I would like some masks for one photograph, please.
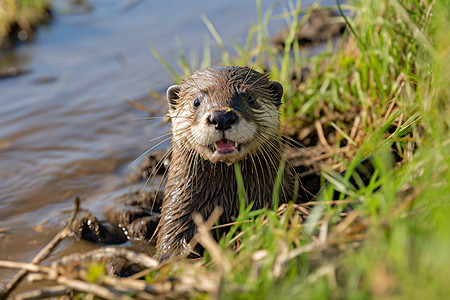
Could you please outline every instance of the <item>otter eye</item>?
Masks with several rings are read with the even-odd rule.
[[[201,102],[200,101],[197,97],[193,102],[193,104],[194,108],[198,108],[199,107]]]
[[[253,105],[255,102],[255,100],[253,96],[249,95],[247,99],[248,103],[251,105]]]

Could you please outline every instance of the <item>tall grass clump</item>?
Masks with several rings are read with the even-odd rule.
[[[29,35],[37,24],[43,22],[49,18],[48,10],[49,6],[49,0],[2,0],[0,3],[0,48],[4,45],[7,40],[12,38],[27,39],[25,36],[13,37],[16,35],[22,30]]]
[[[226,237],[219,240],[220,250],[207,246],[206,265],[208,271],[221,277],[216,296],[225,299],[327,299],[331,298],[350,299],[381,298],[418,299],[438,299],[450,294],[450,288],[446,281],[450,274],[450,169],[450,113],[449,108],[450,84],[450,34],[449,0],[355,0],[333,8],[342,13],[340,19],[347,23],[347,30],[340,42],[320,54],[310,58],[300,53],[301,48],[295,34],[314,9],[322,9],[317,5],[304,9],[298,1],[281,14],[274,16],[271,10],[263,13],[257,0],[258,22],[249,32],[246,45],[234,47],[238,56],[232,56],[209,20],[203,19],[224,52],[224,64],[247,65],[259,71],[269,71],[272,79],[280,81],[285,88],[283,115],[283,124],[294,138],[299,138],[306,127],[316,134],[325,154],[333,158],[333,163],[323,175],[340,194],[335,200],[333,190],[325,190],[317,202],[283,205],[277,210],[268,209],[255,212],[244,209]],[[356,189],[347,181],[358,161],[374,153],[381,153],[374,158],[375,171],[367,186],[361,185]],[[267,31],[268,23],[275,18],[287,20],[288,30],[281,51],[271,43]],[[385,162],[392,159],[384,153],[392,149],[404,160],[394,168]],[[310,75],[304,80],[299,80],[304,69],[309,67]],[[343,178],[332,171],[349,170]],[[185,74],[190,69],[185,62]]]

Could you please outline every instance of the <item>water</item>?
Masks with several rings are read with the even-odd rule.
[[[254,1],[210,1],[206,0],[184,1],[146,1],[98,0],[92,2],[93,8],[90,12],[76,15],[57,13],[49,24],[39,28],[35,41],[19,46],[13,53],[1,54],[3,62],[8,57],[6,68],[20,71],[18,76],[0,80],[0,259],[28,262],[45,245],[69,218],[75,197],[80,195],[83,207],[100,216],[106,206],[111,205],[111,195],[131,190],[136,187],[126,182],[126,174],[132,170],[127,166],[137,157],[156,142],[149,141],[169,131],[168,125],[161,120],[152,121],[136,120],[148,116],[128,104],[125,100],[132,100],[163,114],[166,110],[163,104],[149,96],[150,89],[162,94],[173,81],[167,71],[151,54],[148,46],[149,42],[166,58],[173,61],[172,51],[175,47],[174,37],[178,36],[186,49],[200,53],[206,37],[211,37],[200,17],[203,13],[211,20],[227,44],[242,44],[251,25],[256,23],[256,6]],[[68,238],[58,250],[56,256],[75,251],[86,251],[96,246]],[[0,284],[10,278],[14,272],[0,269]],[[273,33],[285,25],[280,21],[271,24]],[[263,1],[263,10],[274,4],[270,1]]]

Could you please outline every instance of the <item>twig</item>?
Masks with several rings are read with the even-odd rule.
[[[220,207],[216,207],[213,212],[205,223],[204,225],[208,228],[209,231],[213,229],[214,228],[212,228],[219,218],[221,214],[223,211],[223,209],[219,206]],[[189,247],[190,249],[194,249],[199,241],[198,237],[199,233],[197,233],[191,240],[189,243]],[[188,257],[185,254],[183,258]],[[202,217],[200,220],[201,220],[203,224],[203,220]]]
[[[325,138],[323,130],[322,125],[318,119],[315,123],[315,125],[318,137],[322,145],[329,151],[333,150],[327,142],[326,138]]]
[[[75,290],[85,292],[106,299],[130,299],[130,297],[119,297],[118,294],[113,292],[109,289],[105,287],[96,284],[75,279],[71,279],[63,276],[59,276],[56,278],[56,282],[71,288]]]
[[[116,258],[118,257],[123,258],[133,263],[139,264],[145,267],[145,268],[154,269],[159,265],[158,261],[143,253],[139,253],[129,250],[121,248],[108,247],[104,248],[93,250],[84,254],[77,253],[65,256],[52,264],[52,268],[59,266],[66,265],[70,263],[77,262],[81,262],[87,259],[96,260],[100,260],[108,258]]]
[[[102,283],[119,288],[126,289],[130,289],[134,291],[134,292],[139,291],[145,292],[155,296],[161,295],[167,292],[172,288],[172,284],[149,284],[144,280],[130,279],[130,277],[126,278],[118,278],[110,276],[102,276],[101,279]]]
[[[351,223],[357,219],[360,215],[361,214],[357,211],[353,211],[348,214],[348,215],[344,220],[335,226],[334,226],[333,230],[333,234],[341,233],[342,232],[347,228],[349,227]]]
[[[298,177],[302,179],[308,176],[312,175],[316,175],[318,173],[314,168],[312,169],[298,174]],[[314,196],[314,194],[311,195]]]
[[[0,268],[15,269],[19,269],[26,270],[29,272],[39,272],[48,273],[50,272],[50,268],[48,267],[35,265],[35,264],[26,263],[10,261],[0,260]]]
[[[318,239],[321,245],[325,245],[327,243],[328,229],[328,225],[332,215],[329,215],[329,216],[325,218],[323,223],[320,225],[319,230],[319,235]]]
[[[393,108],[397,102],[398,97],[402,91],[405,86],[407,77],[406,76],[404,73],[399,73],[401,74],[397,77],[396,82],[399,85],[396,92],[395,93],[394,97],[391,99],[391,103],[386,112],[384,117],[383,118],[382,122],[385,123],[389,116],[390,116],[393,109]],[[391,93],[388,97],[389,100],[391,97]]]
[[[217,229],[219,228],[230,227],[234,225],[247,223],[251,223],[254,221],[252,220],[241,220],[243,221],[236,222],[232,222],[224,224],[216,225],[211,227],[211,230]]]
[[[42,274],[33,274],[32,278],[31,276],[32,281],[54,280],[59,284],[70,288],[76,291],[88,293],[101,298],[106,299],[131,299],[125,296],[120,297],[119,293],[113,291],[103,286],[93,283],[76,279],[68,278],[64,276],[57,276],[55,279],[50,276]]]
[[[292,208],[295,209],[293,210],[298,212],[303,216],[301,217],[305,217],[309,216],[310,208],[309,206],[305,206],[304,204],[292,204]],[[284,203],[278,208],[277,213],[277,215],[280,216],[285,213],[289,206],[288,204]],[[306,203],[311,203],[309,202],[308,202]]]
[[[219,278],[223,278],[222,277],[224,273],[229,271],[229,267],[222,251],[217,243],[213,238],[210,232],[212,225],[217,221],[220,216],[222,212],[222,207],[216,207],[211,215],[205,223],[201,215],[197,213],[192,217],[198,229],[198,234],[193,237],[208,251],[216,265],[219,273]],[[221,280],[218,280],[215,284],[214,295],[211,297],[214,299],[218,299],[218,295],[220,288]]]
[[[316,281],[321,277],[326,276],[327,279],[330,287],[332,288],[336,288],[337,286],[336,278],[335,273],[336,271],[334,265],[330,264],[328,264],[321,267],[307,277],[306,280],[307,283],[311,283]]]
[[[242,237],[245,233],[245,231],[243,231],[233,237],[227,244],[227,246],[230,246],[231,245]]]
[[[357,115],[355,118],[352,128],[350,132],[350,138],[353,140],[355,140],[356,133],[360,123],[361,119],[360,115]]]
[[[71,289],[67,287],[62,285],[57,285],[59,286],[54,286],[26,292],[19,294],[15,296],[15,299],[28,300],[40,299],[47,298],[56,297],[65,295],[69,295],[71,291]]]
[[[69,223],[34,257],[31,263],[37,265],[49,255],[57,246],[62,240],[71,234],[71,230],[70,229],[74,221],[79,210],[80,200],[77,196],[75,199],[75,206]],[[4,288],[0,293],[0,299],[6,299],[9,295],[20,283],[23,279],[28,273],[28,270],[22,269],[13,278]]]
[[[211,225],[215,223],[218,219],[223,210],[219,207],[217,207],[206,222],[207,223],[203,222],[203,218],[200,214],[196,214],[192,217],[198,229],[198,234],[193,238],[202,244],[216,262],[220,268],[220,269],[224,270],[224,267],[222,263],[224,261],[223,254],[220,248],[215,240],[211,237],[210,231]]]
[[[318,241],[313,241],[313,242],[304,246],[291,250],[287,256],[283,264],[292,259],[299,256],[304,253],[311,252],[318,248],[322,246],[322,244]]]
[[[348,204],[361,203],[361,201],[359,200],[332,200],[328,201],[312,201],[300,204],[303,206],[307,206],[324,205],[339,205]]]
[[[170,292],[172,288],[172,284],[163,283],[151,285],[142,280],[137,280],[126,278],[116,278],[109,276],[103,276],[99,277],[98,283],[93,283],[82,280],[71,278],[61,275],[54,276],[46,274],[42,274],[33,273],[28,276],[30,282],[52,281],[60,284],[63,286],[75,291],[93,295],[105,299],[132,299],[126,295],[130,293],[134,294],[139,293],[139,299],[155,299],[155,296],[159,296],[165,293]],[[27,292],[20,296],[23,298],[34,296],[31,292]]]

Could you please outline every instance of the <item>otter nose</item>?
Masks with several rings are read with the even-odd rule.
[[[238,118],[237,114],[234,111],[230,109],[226,111],[216,111],[211,114],[208,119],[209,123],[215,126],[216,129],[222,131],[228,130],[235,123]]]

